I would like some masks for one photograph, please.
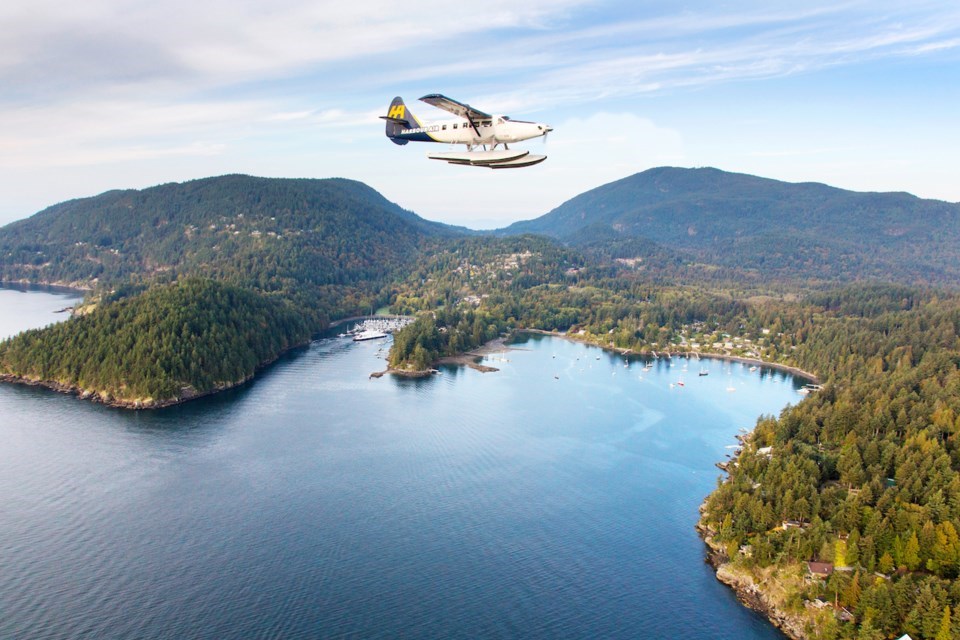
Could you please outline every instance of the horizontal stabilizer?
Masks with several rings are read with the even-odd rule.
[[[406,119],[388,116],[379,116],[379,118],[385,120],[402,125],[405,127],[411,127],[410,121]]]

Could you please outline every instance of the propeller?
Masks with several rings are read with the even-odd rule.
[[[544,129],[544,133],[542,137],[542,141],[544,145],[546,144],[549,133],[553,131],[553,128],[547,125],[542,125],[541,128]]]

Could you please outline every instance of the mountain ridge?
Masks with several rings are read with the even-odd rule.
[[[317,286],[369,279],[414,256],[416,245],[426,238],[462,235],[466,230],[425,220],[391,202],[366,184],[341,178],[317,179],[258,178],[237,173],[141,189],[110,190],[99,195],[62,202],[0,229],[0,278],[9,281],[75,283],[118,282],[130,277],[186,272],[220,276],[249,270],[246,265],[259,262],[276,282],[258,282],[263,289],[282,287],[280,280],[300,280]]]
[[[830,280],[891,278],[901,282],[950,283],[960,282],[960,271],[949,257],[960,252],[960,233],[954,230],[960,220],[960,204],[922,199],[904,192],[855,192],[819,183],[791,183],[710,168],[657,167],[596,188],[572,198],[539,218],[518,222],[496,232],[500,234],[535,233],[550,236],[572,246],[586,248],[596,244],[598,234],[610,236],[608,244],[643,239],[684,255],[689,260],[745,269],[762,269],[777,277],[824,278]]]

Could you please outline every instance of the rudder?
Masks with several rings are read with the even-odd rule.
[[[411,121],[415,121],[413,115],[409,113],[401,97],[397,95],[390,104],[387,116],[381,116],[386,122],[385,132],[387,137],[396,144],[401,145],[406,145],[409,141],[399,137],[401,132],[407,129],[411,128]]]

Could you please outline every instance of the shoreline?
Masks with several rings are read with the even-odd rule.
[[[810,640],[804,629],[807,621],[803,617],[790,614],[782,610],[776,602],[764,592],[760,584],[750,575],[743,571],[736,570],[728,560],[720,545],[714,542],[711,530],[699,522],[695,526],[708,551],[704,560],[714,571],[717,580],[732,590],[742,605],[762,615],[774,626],[791,640]],[[700,509],[702,513],[704,505],[701,505]]]
[[[611,351],[621,355],[630,355],[660,360],[663,356],[640,352],[634,350],[601,345],[592,340],[562,332],[528,328],[514,330],[512,334],[496,338],[475,349],[457,355],[445,356],[431,363],[432,368],[424,371],[411,371],[394,369],[389,367],[385,370],[371,375],[378,378],[389,373],[405,377],[424,377],[436,373],[435,365],[455,365],[466,366],[482,372],[494,372],[500,369],[477,363],[476,359],[492,354],[509,352],[518,348],[506,344],[515,334],[525,333],[555,337],[596,347],[604,351]],[[664,352],[667,358],[677,357],[686,359],[703,358],[732,362],[767,368],[792,375],[813,384],[823,384],[817,375],[794,366],[741,356],[708,352],[685,352],[672,354]]]
[[[410,370],[398,369],[388,366],[385,370],[371,373],[369,378],[380,378],[387,374],[410,378],[419,378],[428,377],[440,372],[434,367],[442,365],[452,365],[465,366],[482,373],[497,372],[498,368],[481,364],[475,360],[485,356],[498,353],[505,353],[516,349],[505,344],[509,337],[502,336],[489,341],[475,349],[456,355],[442,357],[432,363],[431,368],[424,370]]]
[[[808,619],[784,611],[754,578],[746,572],[738,569],[728,560],[723,549],[713,541],[712,532],[702,524],[702,518],[695,526],[707,549],[705,560],[714,570],[715,578],[733,591],[741,604],[759,613],[791,640],[810,640],[804,629]],[[685,352],[680,354],[666,354],[668,359],[673,357],[694,358],[706,358],[765,367],[786,373],[814,384],[821,384],[819,377],[812,373],[789,365],[767,362],[759,359],[723,354],[695,352]],[[593,346],[622,355],[633,355],[660,360],[663,356],[637,352],[632,350],[600,345],[593,341],[564,333],[534,329],[523,329],[527,333],[557,337]],[[706,501],[698,508],[702,515]]]
[[[499,371],[498,368],[480,364],[475,360],[489,355],[509,352],[516,349],[506,344],[506,342],[511,336],[501,336],[486,343],[477,348],[458,355],[446,356],[437,360],[436,365],[457,365],[466,366],[475,370],[486,373]]]
[[[64,293],[79,294],[81,298],[88,293],[95,289],[90,285],[81,283],[45,282],[23,281],[10,281],[4,280],[0,282],[0,288],[24,291],[51,291],[55,293]]]
[[[239,387],[251,381],[264,369],[274,364],[283,356],[296,349],[308,346],[310,342],[291,346],[278,354],[273,358],[258,365],[252,373],[240,380],[220,385],[203,392],[198,392],[192,386],[182,387],[182,395],[172,398],[163,399],[137,400],[115,398],[108,394],[105,396],[98,391],[55,381],[37,380],[7,373],[0,373],[0,383],[16,384],[42,388],[69,395],[74,395],[77,399],[89,401],[109,407],[130,410],[150,410],[168,408]]]
[[[770,362],[755,358],[708,352],[689,352],[673,353],[665,352],[667,359],[675,357],[690,359],[691,358],[706,358],[765,367],[793,375],[814,384],[821,384],[820,378],[816,375],[793,366],[780,363]],[[663,355],[654,355],[628,349],[601,345],[592,340],[561,332],[536,329],[522,329],[517,332],[523,332],[556,337],[594,346],[605,351],[610,351],[623,355],[631,355],[661,360]]]
[[[129,410],[154,410],[176,406],[238,387],[251,381],[263,370],[277,362],[282,357],[293,350],[308,346],[315,339],[335,327],[348,322],[369,318],[384,317],[363,315],[343,318],[328,323],[327,327],[312,334],[309,339],[302,343],[291,345],[271,358],[257,365],[252,373],[240,380],[222,385],[203,392],[198,392],[191,387],[185,387],[186,391],[174,398],[145,400],[115,398],[109,394],[103,395],[98,391],[56,381],[34,379],[10,373],[0,373],[0,383],[21,385],[42,388],[113,408]],[[79,292],[75,288],[50,284],[0,282],[0,287],[30,289],[58,289],[64,292]],[[430,375],[429,371],[421,375]],[[403,374],[410,375],[410,371]]]
[[[181,395],[165,399],[129,399],[115,398],[109,394],[105,395],[98,391],[56,381],[34,379],[8,373],[0,373],[0,383],[15,384],[42,388],[72,396],[80,400],[84,400],[110,407],[128,410],[150,410],[161,409],[180,405],[195,400],[239,387],[251,381],[264,369],[272,365],[289,352],[309,345],[310,341],[301,344],[293,345],[279,353],[274,357],[257,365],[252,373],[240,380],[216,386],[212,389],[200,393],[191,386],[181,387]]]

